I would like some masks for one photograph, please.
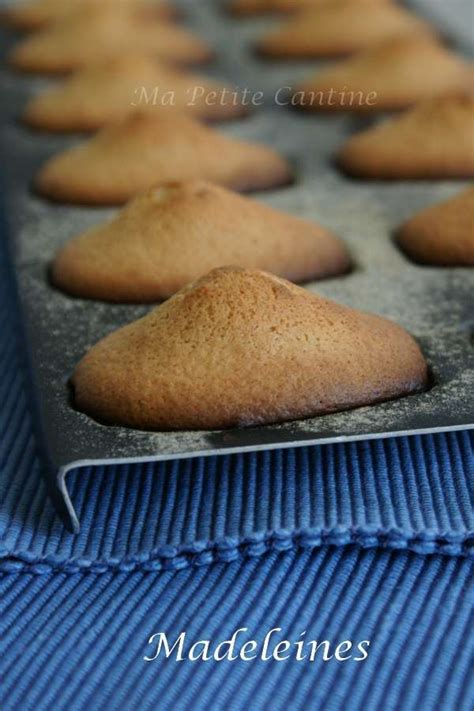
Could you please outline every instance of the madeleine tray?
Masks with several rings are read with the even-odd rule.
[[[344,116],[308,116],[275,104],[274,98],[278,88],[292,86],[316,67],[314,63],[271,63],[259,60],[251,52],[251,41],[273,20],[242,21],[230,19],[215,1],[184,2],[184,20],[216,46],[217,60],[203,71],[252,90],[264,92],[265,103],[247,118],[218,127],[228,134],[273,145],[295,166],[296,180],[293,186],[255,196],[266,203],[330,227],[343,238],[353,256],[354,268],[351,274],[306,286],[340,302],[386,316],[401,324],[419,340],[432,370],[432,388],[424,393],[371,407],[278,425],[209,432],[144,432],[118,427],[106,427],[73,409],[67,378],[88,348],[104,335],[147,312],[149,307],[112,305],[69,298],[49,286],[47,267],[57,248],[83,229],[114,214],[112,209],[72,207],[48,203],[31,193],[31,180],[46,158],[77,140],[27,131],[17,120],[28,96],[46,86],[48,81],[17,76],[3,67],[0,74],[3,170],[11,258],[18,287],[30,361],[46,479],[59,512],[69,529],[79,531],[79,524],[67,488],[67,471],[90,465],[164,460],[470,428],[474,427],[474,271],[465,269],[439,269],[414,265],[398,250],[392,240],[395,228],[417,210],[457,193],[465,184],[458,182],[378,183],[348,180],[332,164],[334,152],[352,132],[368,121]],[[2,45],[7,48],[14,38],[4,32]],[[469,4],[459,3],[458,11],[469,12]],[[461,51],[469,51],[459,35]],[[456,32],[449,37],[456,44]]]

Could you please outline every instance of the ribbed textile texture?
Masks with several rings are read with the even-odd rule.
[[[472,555],[472,510],[469,500],[469,460],[472,456],[472,436],[466,433],[415,438],[359,445],[316,448],[179,463],[128,467],[98,468],[76,477],[73,488],[82,523],[82,532],[77,538],[65,532],[60,522],[55,519],[41,480],[37,463],[28,454],[33,448],[20,415],[17,432],[3,459],[17,468],[15,477],[9,466],[1,469],[6,480],[0,486],[7,496],[1,522],[1,569],[15,572],[23,569],[38,573],[54,569],[103,571],[112,568],[125,571],[135,569],[158,570],[258,554],[270,549],[282,550],[295,546],[310,548],[328,543],[403,548],[426,553],[442,552],[451,555]],[[12,398],[13,409],[18,410],[20,400]]]
[[[472,562],[459,557],[429,556],[344,546],[269,555],[251,560],[165,573],[12,575],[4,577],[0,633],[9,650],[1,658],[4,711],[108,709],[171,709],[245,711],[249,709],[355,711],[472,711],[472,648],[468,635],[471,606],[468,585]],[[329,640],[333,646],[344,640],[371,640],[367,661],[294,661],[179,661],[162,657],[146,663],[143,656],[154,657],[156,646],[147,644],[150,635],[164,631],[172,644],[182,630],[186,632],[185,652],[198,639],[226,640],[240,627],[248,628],[241,639],[261,642],[270,629],[280,627],[274,639],[297,641],[306,630],[306,640]]]

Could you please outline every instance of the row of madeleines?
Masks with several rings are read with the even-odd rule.
[[[116,302],[151,302],[169,299],[145,317],[107,336],[84,357],[72,377],[77,407],[102,422],[148,429],[207,429],[286,421],[370,404],[422,391],[428,384],[427,364],[414,338],[393,322],[337,304],[291,284],[348,273],[351,259],[339,238],[324,228],[273,209],[236,193],[282,186],[294,180],[287,161],[271,149],[226,137],[203,123],[242,116],[247,110],[229,89],[178,66],[208,61],[213,53],[205,43],[174,23],[175,14],[169,3],[123,0],[29,0],[4,12],[3,20],[16,28],[34,31],[13,50],[11,64],[22,71],[74,74],[55,89],[31,99],[23,119],[32,127],[55,132],[99,131],[96,136],[51,159],[36,178],[36,190],[50,199],[85,204],[127,204],[112,220],[70,240],[55,258],[51,271],[53,283],[70,295]],[[295,106],[316,111],[339,110],[372,111],[409,108],[408,112],[352,138],[342,150],[337,161],[348,172],[371,178],[462,178],[474,175],[473,100],[469,93],[470,68],[444,48],[430,26],[388,0],[235,0],[230,10],[244,14],[271,10],[303,13],[259,43],[259,51],[271,57],[356,55],[322,72],[295,93]],[[399,232],[398,241],[414,259],[441,265],[474,265],[474,188],[411,219]],[[136,86],[174,92],[175,105],[131,108]],[[341,96],[352,87],[377,89],[376,103],[345,106]],[[334,105],[323,99],[328,91],[339,99]],[[187,97],[200,86],[192,106]],[[314,94],[319,100],[307,103],[303,97]]]

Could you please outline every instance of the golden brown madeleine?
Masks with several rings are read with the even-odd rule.
[[[53,263],[52,278],[56,286],[75,296],[119,302],[155,302],[169,297],[186,284],[204,275],[212,269],[231,263],[250,268],[263,269],[297,282],[327,277],[348,272],[350,259],[341,241],[332,233],[316,224],[295,217],[210,183],[194,181],[173,184],[160,188],[153,188],[135,198],[111,221],[91,229],[68,242],[58,253]]]
[[[277,58],[312,58],[345,56],[374,46],[386,40],[409,36],[421,37],[434,36],[433,28],[417,16],[395,4],[370,0],[336,0],[322,4],[313,9],[298,14],[280,27],[261,38],[257,45],[258,51],[265,56]]]
[[[269,13],[289,13],[296,12],[313,7],[327,0],[231,0],[228,4],[228,8],[231,13],[238,16],[259,15]]]
[[[229,11],[233,14],[238,16],[257,15],[269,13],[292,13],[317,7],[326,4],[332,4],[335,0],[232,0],[228,5]],[[389,2],[392,0],[370,0],[373,2]],[[351,0],[357,2],[360,0]]]
[[[85,14],[95,7],[100,6],[108,6],[113,13],[121,4],[133,7],[139,15],[146,17],[153,17],[163,19],[171,19],[175,14],[173,7],[164,0],[23,0],[19,2],[12,2],[0,12],[0,23],[21,31],[31,31],[40,29],[62,18],[71,12],[81,12]]]
[[[409,219],[400,229],[397,235],[397,242],[406,254],[416,262],[440,266],[474,266],[474,186],[445,201],[427,208]]]
[[[109,335],[91,349],[76,368],[72,379],[78,409],[103,422],[151,430],[212,429],[280,422],[309,417],[375,403],[421,391],[427,384],[427,366],[418,345],[404,329],[387,319],[342,306],[265,272],[229,267],[216,270],[188,286],[143,318]]]
[[[126,54],[82,69],[58,86],[34,97],[28,103],[23,118],[30,127],[52,132],[86,132],[95,131],[109,124],[122,119],[136,109],[164,113],[183,112],[196,118],[211,121],[229,120],[249,113],[232,87],[228,87],[214,80],[156,62],[151,56],[136,54]]]
[[[163,115],[135,112],[123,121],[105,128],[91,139],[59,154],[48,161],[36,178],[35,185],[40,194],[58,201],[83,204],[121,204],[150,187],[176,181],[203,179],[244,192],[272,188],[292,182],[292,171],[287,162],[269,147],[233,139],[182,115]]]
[[[342,111],[367,113],[408,108],[417,102],[457,90],[464,90],[472,84],[472,67],[461,58],[434,41],[412,37],[389,41],[346,60],[334,64],[314,75],[297,88],[294,97],[294,103],[305,110],[314,111]]]
[[[9,61],[12,66],[21,71],[44,74],[62,74],[74,71],[95,63],[132,52],[143,53],[168,62],[188,64],[208,61],[213,54],[206,43],[189,31],[172,23],[146,20],[140,19],[130,7],[121,5],[113,11],[106,5],[95,7],[86,13],[79,11],[75,13],[71,12],[64,18],[19,42],[13,49],[9,56]]]
[[[338,157],[339,165],[349,174],[360,178],[402,179],[469,178],[474,176],[474,97],[465,95],[443,97],[422,103],[398,117],[385,121],[374,127],[352,136],[342,148]]]

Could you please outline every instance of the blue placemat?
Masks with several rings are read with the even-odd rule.
[[[392,552],[343,546],[270,554],[262,557],[171,572],[143,573],[8,575],[1,581],[2,599],[0,634],[7,649],[1,660],[4,711],[112,709],[247,710],[404,711],[470,711],[472,707],[472,645],[468,635],[472,596],[472,563],[465,558]],[[262,661],[177,661],[175,657],[147,662],[142,658],[156,656],[156,644],[148,645],[149,636],[164,631],[172,644],[183,630],[186,634],[184,655],[197,640],[224,641],[242,626],[241,640],[258,640],[260,653],[266,633],[277,627],[273,640],[329,640],[332,650],[341,640],[372,641],[366,661],[310,660]]]

